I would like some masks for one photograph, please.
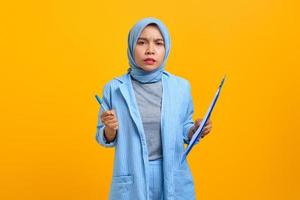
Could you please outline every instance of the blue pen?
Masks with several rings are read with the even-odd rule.
[[[105,111],[107,111],[106,107],[104,106],[103,102],[100,97],[96,94],[96,96],[95,94],[96,99],[100,105],[103,109]]]

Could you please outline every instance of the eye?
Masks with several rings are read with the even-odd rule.
[[[145,43],[144,41],[138,41],[137,44],[141,45]]]
[[[161,45],[160,46],[165,44],[161,42],[158,42],[157,45]]]

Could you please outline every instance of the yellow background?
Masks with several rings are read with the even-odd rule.
[[[197,199],[210,200],[224,199],[233,200],[300,200],[300,163],[299,108],[300,26],[299,3],[295,0],[248,0],[160,1],[103,1],[79,0],[28,1],[1,1],[0,6],[0,111],[1,115],[0,138],[0,199],[57,200],[86,200],[107,199],[112,172],[113,149],[106,149],[98,145],[95,140],[98,105],[94,98],[95,93],[101,94],[103,86],[109,80],[126,72],[127,66],[126,48],[128,31],[135,22],[144,17],[153,16],[161,19],[169,29],[173,42],[166,70],[190,80],[195,108],[194,118],[203,116],[224,74],[228,77],[212,117],[213,129],[190,154],[189,161],[194,177]]]

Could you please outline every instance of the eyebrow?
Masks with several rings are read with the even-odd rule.
[[[143,37],[139,37],[138,40],[144,40],[148,41],[148,39]],[[161,38],[156,38],[158,39],[154,39],[154,41],[165,41]]]

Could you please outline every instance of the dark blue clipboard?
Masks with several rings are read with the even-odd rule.
[[[202,132],[210,116],[217,101],[221,90],[226,77],[225,75],[221,82],[217,91],[210,105],[209,109],[208,109],[204,118],[201,122],[200,126],[199,127],[193,135],[193,136],[190,141],[188,146],[185,150],[182,156],[180,164],[182,164],[186,158],[189,153],[192,149],[196,143],[196,142],[200,140],[202,135]]]

